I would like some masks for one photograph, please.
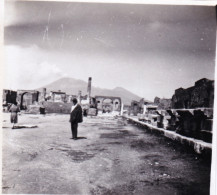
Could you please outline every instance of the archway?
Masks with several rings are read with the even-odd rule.
[[[32,104],[36,101],[38,101],[38,97],[39,93],[37,92],[31,92],[27,91],[21,94],[20,103],[20,108],[21,110],[25,110],[27,107],[27,106]]]
[[[29,104],[30,106],[30,101],[31,101],[29,97],[31,97],[29,95],[31,94],[29,92],[25,92],[21,95],[21,99],[20,108],[21,110],[25,110],[26,109]]]

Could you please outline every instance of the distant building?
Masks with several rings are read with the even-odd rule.
[[[95,96],[95,100],[97,105],[97,109],[100,111],[105,112],[109,112],[116,111],[120,112],[121,110],[121,99],[120,97],[106,96]]]
[[[57,91],[51,91],[50,93],[50,97],[49,101],[58,102],[67,102],[66,97],[66,93],[65,92]]]

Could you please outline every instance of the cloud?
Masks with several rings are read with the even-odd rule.
[[[4,88],[15,89],[34,89],[42,86],[43,85],[53,81],[59,78],[67,76],[67,74],[59,68],[56,64],[46,61],[45,57],[45,53],[39,50],[38,46],[33,46],[28,48],[24,48],[16,46],[6,46],[5,49],[6,56],[5,71],[6,69],[5,76]]]
[[[129,5],[99,4],[48,2],[7,2],[5,11],[6,15],[5,40],[5,44],[15,44],[24,46],[29,45],[36,44],[40,47],[49,50],[82,50],[99,52],[109,50],[109,49],[118,51],[121,50],[135,51],[135,52],[152,50],[154,52],[158,50],[173,52],[175,50],[179,52],[188,52],[201,50],[205,52],[211,48],[215,48],[215,26],[216,22],[215,15],[215,8],[206,6],[171,6],[149,5]],[[47,35],[47,41],[45,41],[45,35]]]
[[[7,15],[11,15],[4,30],[4,39],[7,50],[7,85],[19,88],[38,88],[65,75],[65,71],[71,77],[78,79],[86,80],[89,76],[93,77],[94,85],[104,88],[112,88],[120,86],[148,99],[153,99],[156,95],[160,97],[170,97],[176,88],[192,86],[196,80],[204,77],[213,79],[215,52],[215,25],[216,21],[215,14],[215,7],[201,6],[175,6],[127,5],[72,3],[47,2],[18,2],[6,5],[13,11],[6,10]]]

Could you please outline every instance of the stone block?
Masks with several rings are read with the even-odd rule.
[[[148,116],[148,120],[151,120],[152,119],[152,115],[150,113]]]
[[[212,132],[211,131],[201,130],[200,135],[202,136],[200,136],[203,141],[207,142],[212,143]]]
[[[162,122],[157,122],[157,127],[159,128],[163,128],[164,127]]]
[[[205,116],[207,116],[207,118],[213,118],[213,109],[212,109],[207,108],[203,110]]]
[[[163,117],[164,116],[160,115],[158,116],[157,117],[157,122],[162,123],[163,121]]]
[[[156,121],[152,121],[151,124],[152,125],[155,127],[157,127],[157,122]]]
[[[212,131],[213,123],[213,119],[206,119],[202,121],[201,125],[201,129],[203,130]]]
[[[30,114],[39,114],[40,112],[40,106],[38,105],[28,105],[27,108],[26,112]]]
[[[47,101],[43,103],[43,104],[45,108],[45,112],[48,113],[60,113],[69,114],[71,110],[72,103],[68,103],[56,102],[49,102]]]
[[[166,120],[171,119],[171,116],[167,115],[168,116],[164,116],[165,121]]]
[[[140,121],[144,121],[145,119],[145,115],[143,114],[139,114],[138,119]]]
[[[89,116],[96,116],[97,114],[97,109],[95,108],[89,108],[88,113]]]

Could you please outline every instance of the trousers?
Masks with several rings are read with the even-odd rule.
[[[76,123],[71,123],[71,126],[72,138],[77,138],[77,132],[78,124]]]

